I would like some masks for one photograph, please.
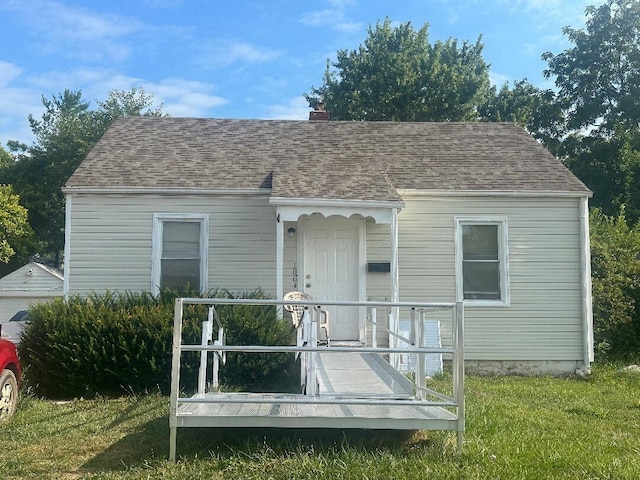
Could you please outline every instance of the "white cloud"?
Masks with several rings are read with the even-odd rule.
[[[227,100],[212,93],[216,88],[213,84],[177,78],[168,78],[155,82],[129,76],[109,70],[97,69],[77,69],[72,71],[56,72],[47,72],[31,80],[36,85],[42,90],[54,90],[58,85],[68,85],[70,89],[82,91],[85,101],[104,101],[111,90],[128,90],[142,86],[148,95],[153,93],[155,101],[164,103],[164,110],[172,116],[206,116],[210,114],[210,109],[226,104]]]
[[[273,105],[267,107],[267,114],[265,118],[277,120],[304,120],[308,119],[310,110],[308,102],[303,96],[292,98],[287,104]]]
[[[199,57],[198,62],[203,68],[214,68],[226,66],[236,63],[262,63],[270,61],[282,55],[281,51],[271,49],[246,42],[238,41],[218,41],[211,44],[201,46],[202,53]]]
[[[27,119],[30,114],[39,119],[44,110],[41,101],[42,94],[48,98],[61,92],[59,86],[63,85],[72,90],[80,90],[85,101],[95,102],[105,100],[111,90],[128,90],[142,86],[147,94],[153,94],[155,103],[163,103],[165,112],[173,116],[214,117],[215,109],[229,103],[226,98],[214,94],[216,86],[210,83],[188,80],[181,78],[167,78],[153,82],[105,69],[79,69],[68,71],[49,71],[36,76],[24,78],[24,72],[19,66],[0,61],[0,143],[4,144],[9,140],[16,140],[29,144],[34,141]],[[13,84],[29,85],[29,87],[17,87]]]
[[[187,80],[179,78],[170,78],[157,82],[144,82],[140,85],[149,93],[153,93],[158,101],[163,102],[165,111],[173,116],[202,117],[208,117],[213,116],[212,110],[228,103],[228,99],[210,94],[215,89],[213,85],[201,82]]]
[[[4,145],[9,140],[16,140],[24,143],[31,144],[33,137],[28,122],[28,115],[32,114],[37,117],[43,112],[43,107],[40,101],[40,92],[27,87],[19,87],[14,85],[21,82],[23,71],[22,67],[6,62],[0,61],[0,144]]]
[[[334,30],[348,33],[360,31],[363,27],[362,23],[349,20],[346,16],[345,11],[349,5],[356,3],[352,0],[328,0],[331,8],[313,11],[307,13],[302,16],[299,21],[304,25],[315,27],[326,27]]]
[[[489,74],[489,78],[491,85],[496,86],[499,90],[505,82],[511,82],[513,79],[508,75],[490,71]]]
[[[604,3],[604,0],[503,0],[502,3],[508,7],[514,12],[522,12],[523,10],[535,17],[534,24],[538,30],[557,29],[559,24],[561,28],[568,25],[574,28],[583,28],[586,18],[584,14],[586,7],[590,5],[598,6]]]
[[[54,53],[84,60],[98,60],[107,59],[118,62],[127,59],[131,53],[131,49],[124,40],[128,37],[147,28],[140,22],[132,18],[110,14],[99,14],[85,8],[72,6],[52,0],[14,1],[10,0],[1,4],[0,8],[17,14],[26,27],[26,33],[33,32],[34,44],[44,53]]]

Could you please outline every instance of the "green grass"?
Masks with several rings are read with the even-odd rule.
[[[618,372],[614,366],[597,366],[589,381],[574,379],[506,377],[467,377],[467,427],[465,448],[457,455],[455,434],[446,432],[413,432],[313,431],[254,429],[180,429],[178,433],[178,464],[168,462],[168,398],[159,396],[135,397],[112,400],[79,400],[63,403],[27,397],[21,399],[16,417],[0,427],[0,479],[286,479],[392,479],[396,478],[437,479],[640,479],[640,376]]]

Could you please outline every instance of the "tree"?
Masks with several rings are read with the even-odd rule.
[[[479,38],[475,44],[449,39],[444,42],[429,43],[427,23],[416,32],[409,21],[394,28],[388,18],[382,23],[378,22],[375,27],[369,27],[367,40],[355,51],[338,50],[336,62],[331,65],[328,61],[321,88],[311,88],[311,93],[304,95],[311,101],[320,97],[335,120],[397,121],[463,121],[478,119],[477,107],[485,102],[490,90],[488,67],[482,57],[483,46]]]
[[[11,186],[4,185],[0,185],[0,263],[8,263],[11,258],[16,252],[16,243],[27,240],[32,233],[27,220],[27,211],[19,202],[19,197],[13,193]]]
[[[2,171],[8,168],[12,165],[14,161],[11,155],[1,146],[0,147],[0,176],[2,172]]]
[[[95,112],[103,133],[117,118],[128,116],[156,116],[154,117],[168,116],[163,111],[163,104],[154,105],[154,96],[146,93],[143,88],[133,88],[132,90],[126,91],[113,90],[109,94],[107,99],[103,102],[97,101],[99,109]]]
[[[640,3],[636,0],[609,0],[600,6],[586,7],[587,20],[584,30],[566,27],[562,30],[574,46],[557,55],[547,52],[543,56],[549,67],[544,73],[547,78],[554,76],[557,89],[557,104],[563,114],[556,130],[558,148],[554,151],[565,163],[595,194],[591,205],[601,208],[606,215],[618,215],[626,204],[626,221],[633,226],[640,218],[640,193],[637,188],[640,181],[640,27]]]
[[[640,123],[640,27],[640,3],[636,0],[609,0],[601,6],[588,6],[585,11],[587,16],[585,29],[564,28],[563,32],[575,46],[557,55],[547,52],[541,57],[548,62],[549,68],[543,72],[547,78],[556,76],[555,83],[559,90],[558,97],[566,116],[565,133],[590,130],[592,135],[611,136],[621,124],[625,130],[637,129]]]
[[[69,177],[115,119],[125,115],[163,115],[162,106],[154,107],[153,98],[141,89],[134,89],[128,92],[112,91],[105,102],[98,102],[99,110],[90,110],[89,103],[83,100],[81,92],[67,90],[49,99],[42,97],[45,112],[39,120],[29,115],[29,123],[36,140],[31,147],[14,142],[8,143],[17,159],[4,173],[8,183],[11,183],[29,212],[29,222],[34,231],[37,242],[37,253],[59,266],[61,262],[64,243],[65,213],[65,199],[61,190]]]
[[[519,81],[515,81],[511,90],[506,82],[497,92],[494,86],[487,102],[479,107],[479,113],[483,121],[510,122],[516,123],[525,128],[553,152],[558,150],[559,138],[559,128],[562,112],[556,100],[555,93],[549,89],[543,90],[532,85],[524,79]]]

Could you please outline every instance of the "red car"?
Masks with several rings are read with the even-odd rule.
[[[16,408],[18,396],[18,388],[22,371],[18,358],[15,345],[11,342],[5,339],[0,338],[0,422],[10,417],[14,414]],[[1,324],[0,326],[0,334],[1,332]]]

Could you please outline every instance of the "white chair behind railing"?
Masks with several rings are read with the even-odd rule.
[[[298,327],[302,321],[302,316],[305,310],[309,306],[303,305],[288,304],[282,307],[291,314],[292,320],[294,327],[298,328]],[[329,312],[325,309],[317,309],[320,317],[319,328],[324,331],[327,345],[328,347],[330,344],[330,327]],[[303,292],[293,291],[284,295],[283,300],[286,301],[296,301],[300,300],[309,302],[314,300],[310,295]]]

